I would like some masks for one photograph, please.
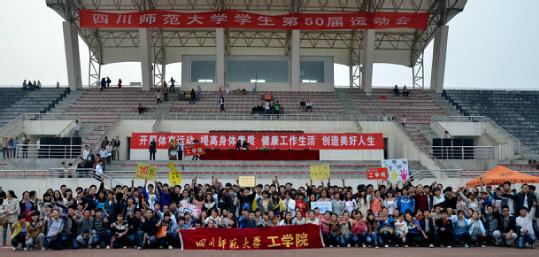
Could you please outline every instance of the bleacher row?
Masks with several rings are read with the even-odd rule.
[[[539,114],[538,110],[539,102],[539,91],[514,91],[492,90],[447,90],[444,95],[447,100],[453,104],[466,115],[479,116],[485,116],[489,117],[506,130],[519,139],[533,151],[539,154]]]
[[[52,108],[60,101],[70,93],[69,89],[65,88],[44,88],[34,91],[27,91],[20,88],[0,88],[0,128],[23,113],[44,113]]]

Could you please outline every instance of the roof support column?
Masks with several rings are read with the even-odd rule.
[[[216,82],[219,87],[227,88],[225,78],[226,80],[225,71],[225,33],[224,28],[217,28],[216,31]]]
[[[66,62],[68,78],[68,83],[71,90],[82,89],[81,67],[80,60],[79,45],[78,34],[76,28],[68,21],[63,21],[63,29],[65,48],[66,58]]]
[[[142,82],[142,89],[145,91],[149,91],[153,85],[152,78],[152,60],[153,56],[152,47],[152,31],[146,28],[140,28],[139,31],[139,37],[140,41],[139,46],[139,56],[141,64]]]
[[[439,27],[435,33],[433,53],[433,57],[431,78],[431,82],[430,89],[435,91],[437,93],[442,93],[444,86],[445,67],[446,59],[447,46],[449,26],[445,25]]]
[[[291,73],[290,81],[291,85],[291,90],[296,91],[300,91],[301,87],[300,88],[301,83],[300,72],[300,30],[292,30],[291,39],[290,49],[291,61],[291,65],[290,69]]]
[[[362,74],[362,85],[365,93],[370,94],[372,91],[373,69],[374,60],[375,42],[375,30],[363,30],[363,47],[361,50]]]

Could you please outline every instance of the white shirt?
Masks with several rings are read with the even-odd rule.
[[[95,170],[96,175],[97,175],[101,176],[103,173],[103,168],[101,164],[97,164]]]
[[[521,227],[521,232],[522,232],[527,229],[528,233],[534,233],[533,226],[533,218],[535,215],[535,207],[532,207],[529,213],[525,217],[519,216],[516,219],[516,225],[520,227]]]
[[[287,208],[287,211],[291,213],[293,217],[295,217],[295,213],[296,203],[294,199],[291,199],[286,202],[286,200],[285,200]]]

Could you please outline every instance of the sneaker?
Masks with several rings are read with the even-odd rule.
[[[127,249],[127,246],[123,246],[123,249]]]
[[[384,248],[389,248],[389,245],[384,245]]]
[[[173,246],[168,246],[168,249],[171,250],[173,249]]]
[[[434,248],[434,246],[435,245],[431,244],[430,243],[429,248]]]
[[[92,246],[90,245],[88,245],[88,249],[92,249]]]
[[[405,248],[408,248],[408,245],[404,245]]]
[[[452,246],[447,246],[447,248],[452,248]]]
[[[141,247],[138,247],[135,249],[140,250],[141,250]]]
[[[110,246],[108,245],[107,244],[106,249],[110,249]]]
[[[482,249],[483,248],[487,247],[485,245],[481,245]]]
[[[45,251],[47,249],[45,247],[41,247],[41,251]]]
[[[362,244],[362,248],[366,248],[366,245],[364,244]]]
[[[464,245],[465,248],[469,248],[469,245],[467,244]]]
[[[16,247],[12,247],[12,250],[15,251],[18,249]]]
[[[375,246],[375,249],[379,249],[379,246]]]
[[[351,244],[348,244],[347,247],[351,247]]]
[[[97,246],[94,248],[99,249],[102,247],[100,245],[95,245]]]

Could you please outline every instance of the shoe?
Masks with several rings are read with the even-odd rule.
[[[108,245],[107,244],[106,249],[110,249],[110,246]]]
[[[447,246],[447,248],[452,248],[452,246]]]
[[[92,246],[90,245],[88,245],[88,249],[92,249]]]
[[[465,248],[469,248],[469,245],[467,244],[464,245]]]
[[[404,245],[405,248],[408,248],[408,245]]]
[[[375,249],[379,249],[379,246],[375,246]]]
[[[123,249],[127,249],[127,246],[123,246]]]
[[[25,247],[24,246],[23,251],[28,251],[28,249],[29,248]]]
[[[173,246],[168,246],[168,249],[171,250],[173,249]]]
[[[41,251],[45,251],[47,249],[45,247],[41,247]]]
[[[18,249],[16,247],[12,247],[12,250],[15,251]]]
[[[482,249],[483,248],[487,247],[485,245],[481,245]]]
[[[347,247],[351,247],[350,243],[349,245],[348,243]]]
[[[100,245],[95,245],[97,246],[94,248],[99,249],[102,247]]]
[[[384,248],[389,248],[389,245],[384,245]]]
[[[434,246],[435,245],[431,244],[430,243],[429,248],[434,248]]]
[[[366,245],[364,244],[362,244],[362,248],[366,248]]]
[[[139,250],[143,249],[140,247],[135,248],[138,250]]]

